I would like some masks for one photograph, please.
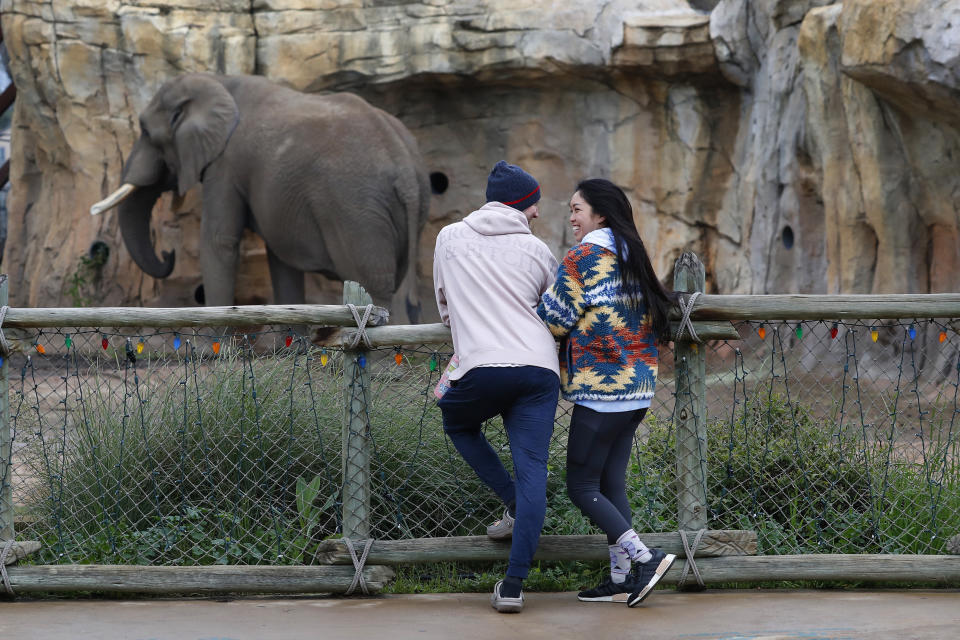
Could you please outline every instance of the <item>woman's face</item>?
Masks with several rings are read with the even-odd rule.
[[[605,217],[599,215],[593,212],[592,208],[583,198],[579,191],[573,194],[569,204],[571,213],[570,218],[575,240],[579,243],[590,232],[605,226]]]

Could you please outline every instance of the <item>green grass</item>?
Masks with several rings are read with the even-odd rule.
[[[50,553],[73,562],[110,562],[176,564],[301,562],[306,532],[296,504],[296,481],[320,479],[316,499],[325,507],[312,524],[315,537],[334,534],[337,520],[341,420],[338,379],[314,380],[314,401],[299,389],[305,382],[290,356],[244,364],[235,357],[223,357],[195,373],[189,366],[172,372],[144,369],[138,390],[132,382],[118,392],[114,382],[96,379],[86,386],[87,396],[71,408],[75,427],[64,448],[62,432],[49,426],[17,425],[48,434],[32,443],[27,460],[35,477],[43,478],[26,497],[28,507],[47,527],[36,527]]]
[[[397,567],[395,579],[384,589],[384,593],[397,594],[436,593],[490,593],[497,581],[503,579],[508,565],[504,562],[480,564],[456,563],[449,562]],[[567,562],[547,563],[534,563],[523,586],[526,592],[576,591],[595,586],[604,579],[609,571],[609,567],[602,563]]]

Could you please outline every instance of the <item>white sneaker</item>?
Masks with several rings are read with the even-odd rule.
[[[522,592],[518,598],[500,596],[503,580],[499,580],[495,585],[491,599],[491,606],[501,613],[519,613],[523,608],[524,604],[524,600]]]

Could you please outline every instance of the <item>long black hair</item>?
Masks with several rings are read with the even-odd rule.
[[[623,288],[634,307],[638,309],[642,300],[650,317],[652,329],[658,338],[669,340],[669,328],[668,313],[676,298],[676,294],[668,291],[657,277],[635,223],[631,205],[623,190],[608,180],[597,178],[580,181],[576,189],[596,214],[605,218],[605,223],[613,232]]]

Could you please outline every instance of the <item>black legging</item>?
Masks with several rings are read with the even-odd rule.
[[[576,405],[571,418],[567,454],[567,488],[569,497],[575,505],[607,534],[608,544],[614,545],[622,534],[632,529],[632,515],[626,493],[626,470],[632,448],[634,434],[648,409],[614,413],[601,413],[580,405]]]

